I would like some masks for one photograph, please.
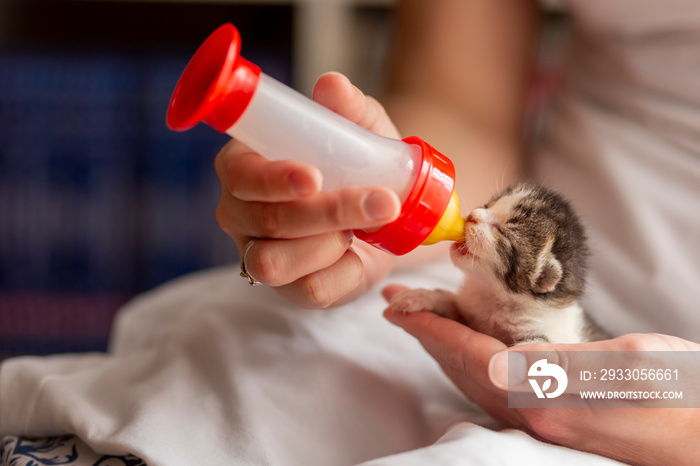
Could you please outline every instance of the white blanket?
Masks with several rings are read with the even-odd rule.
[[[75,433],[96,452],[119,455],[134,454],[151,465],[188,466],[199,464],[344,465],[506,464],[613,464],[611,460],[540,442],[519,431],[501,429],[457,391],[417,341],[380,317],[385,305],[377,289],[350,305],[328,311],[308,311],[292,308],[267,287],[249,287],[234,267],[203,272],[173,282],[135,300],[119,312],[109,354],[69,355],[18,358],[5,361],[0,369],[0,435],[43,436]],[[442,263],[391,279],[412,286],[454,288],[461,277],[450,264]]]

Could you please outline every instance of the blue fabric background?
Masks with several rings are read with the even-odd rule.
[[[186,272],[237,261],[235,245],[218,229],[214,214],[220,188],[213,167],[215,155],[228,138],[203,125],[182,133],[169,132],[164,123],[170,95],[192,52],[105,53],[71,54],[53,50],[15,51],[0,51],[0,359],[17,354],[41,354],[104,349],[113,312],[132,296]],[[289,82],[289,58],[283,55],[248,50],[246,57],[283,82]]]

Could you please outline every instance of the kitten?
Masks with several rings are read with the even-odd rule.
[[[496,196],[483,207],[474,210],[466,217],[464,242],[453,244],[450,254],[453,263],[466,274],[465,281],[457,293],[440,290],[406,290],[395,295],[389,304],[392,309],[405,312],[428,311],[462,322],[476,330],[490,335],[510,345],[534,342],[573,343],[603,339],[607,337],[593,322],[578,303],[583,291],[588,251],[583,227],[570,205],[559,195],[541,186],[530,183],[519,183]]]

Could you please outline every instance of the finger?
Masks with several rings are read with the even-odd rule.
[[[408,289],[408,287],[402,285],[392,284],[383,288],[381,292],[384,299],[389,303],[393,297],[397,294],[403,291]]]
[[[257,280],[264,284],[274,287],[285,285],[317,270],[325,269],[339,260],[345,253],[351,245],[353,236],[351,232],[341,231],[327,234],[308,237],[292,240],[255,240],[253,245],[248,250],[246,256],[246,267],[249,273]]]
[[[386,137],[399,138],[399,133],[391,121],[382,105],[372,97],[365,96],[363,92],[351,83],[347,77],[337,72],[331,72],[321,76],[316,83],[313,90],[313,99],[328,108],[355,123],[371,131]]]
[[[222,160],[217,162],[217,171],[222,182],[222,187],[233,196],[241,200],[250,201],[280,202],[296,200],[319,192],[322,188],[322,175],[317,168],[300,162],[287,160],[277,161],[271,161],[243,146],[232,146],[228,155],[222,156]]]
[[[577,394],[581,389],[590,389],[591,382],[580,375],[585,372],[599,376],[598,372],[601,368],[621,370],[623,374],[632,375],[636,369],[638,375],[646,373],[650,367],[657,369],[667,367],[669,362],[678,370],[684,369],[690,360],[688,367],[697,365],[698,360],[672,358],[667,361],[659,360],[658,355],[674,355],[673,350],[688,350],[687,341],[664,335],[650,334],[629,334],[614,339],[576,344],[553,344],[539,343],[518,346],[494,355],[489,365],[489,377],[499,389],[521,392],[528,392],[532,391],[528,378],[537,374],[535,364],[545,358],[546,365],[557,365],[569,376],[565,392]],[[621,380],[615,377],[608,381],[606,388],[613,389],[629,388],[630,381],[635,383],[635,390],[653,391],[657,381],[653,378],[641,378],[636,376]]]
[[[294,282],[276,289],[281,296],[303,308],[310,309],[323,309],[329,307],[348,294],[356,290],[363,278],[364,270],[363,263],[351,247],[345,252],[341,258],[329,267],[317,271],[305,276]]]
[[[494,355],[489,363],[489,378],[498,389],[519,392],[528,392],[533,391],[528,380],[528,374],[532,366],[544,356],[549,364],[554,364],[559,366],[568,374],[570,370],[576,370],[575,366],[579,365],[581,361],[569,358],[567,352],[580,352],[581,358],[586,359],[588,354],[595,354],[589,352],[613,351],[609,340],[605,341],[576,344],[560,344],[538,343],[520,345]],[[575,384],[568,384],[567,390],[579,391]]]
[[[400,200],[394,192],[386,188],[356,187],[345,188],[327,193],[321,193],[306,199],[289,203],[249,203],[244,206],[239,206],[243,214],[232,216],[231,221],[238,223],[234,230],[244,235],[261,238],[298,238],[337,231],[378,227],[386,224],[397,218],[401,209]]]
[[[486,374],[491,357],[496,353],[505,349],[506,345],[496,339],[489,336],[475,331],[468,327],[450,319],[442,317],[430,312],[402,313],[387,309],[384,314],[385,318],[394,324],[400,327],[419,340],[424,347],[445,369],[450,369],[469,377],[488,381]]]

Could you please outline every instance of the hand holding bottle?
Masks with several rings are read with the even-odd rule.
[[[250,240],[255,239],[246,256],[247,268],[251,275],[297,305],[307,308],[321,308],[349,300],[362,293],[386,274],[395,260],[393,256],[352,237],[351,230],[377,228],[393,220],[399,215],[401,204],[396,193],[386,187],[354,186],[322,192],[323,177],[317,168],[297,161],[266,159],[238,142],[232,141],[224,147],[217,157],[216,166],[222,189],[216,216],[223,230],[232,237],[241,251]],[[342,75],[330,73],[320,77],[314,91],[314,100],[378,135],[396,138],[399,134],[379,103],[363,94]]]

